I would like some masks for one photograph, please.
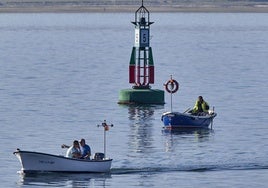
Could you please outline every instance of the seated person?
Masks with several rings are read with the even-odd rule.
[[[90,159],[91,153],[91,148],[85,143],[85,139],[81,139],[80,142],[82,157],[82,158],[86,159]]]
[[[202,96],[201,97],[200,95],[195,103],[195,104],[194,108],[189,112],[195,115],[204,115],[208,114],[209,106],[207,102],[205,101],[204,100]]]
[[[79,146],[79,142],[76,140],[74,140],[73,143],[74,144],[70,147],[68,149],[66,153],[66,157],[73,158],[81,158],[82,154],[81,156],[81,151]]]

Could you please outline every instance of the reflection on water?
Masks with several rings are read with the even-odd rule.
[[[198,142],[205,142],[209,140],[210,134],[212,134],[214,133],[213,129],[178,129],[173,130],[163,129],[162,132],[165,137],[166,137],[166,141],[165,146],[166,152],[169,151],[173,151],[173,146],[178,144],[180,141],[185,140],[193,141]]]
[[[58,186],[75,187],[88,187],[93,185],[96,186],[101,187],[105,187],[106,179],[111,178],[111,174],[82,174],[62,173],[41,173],[29,174],[21,173],[20,176],[20,181],[17,183],[21,185],[42,186],[42,185],[54,187],[55,186],[60,187]]]
[[[149,151],[148,148],[152,147],[153,140],[152,129],[154,117],[154,113],[156,109],[162,109],[164,105],[130,105],[129,107],[128,105],[129,121],[130,119],[129,124],[131,132],[129,138],[129,145],[132,151],[135,152],[139,153],[139,152],[143,153],[147,153]]]
[[[171,129],[173,130],[167,129],[163,129],[162,132],[163,134],[170,135],[168,134],[173,135],[182,135],[193,134],[197,136],[197,137],[202,139],[203,138],[208,136],[209,134],[214,132],[213,129],[203,128],[202,129],[198,128],[194,129],[196,128],[187,129],[186,127],[185,129],[181,128],[179,129]]]

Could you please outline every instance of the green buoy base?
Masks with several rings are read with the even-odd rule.
[[[164,92],[163,90],[153,89],[122,89],[124,90],[120,90],[119,96],[119,100],[118,104],[165,104],[164,99]]]

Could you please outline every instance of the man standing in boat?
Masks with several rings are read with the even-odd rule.
[[[209,106],[207,102],[205,101],[204,100],[202,96],[199,96],[196,102],[195,101],[195,105],[194,108],[190,111],[192,114],[203,115],[207,114],[209,109]]]

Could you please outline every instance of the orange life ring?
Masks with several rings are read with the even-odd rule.
[[[165,90],[170,93],[174,93],[178,91],[179,87],[179,83],[175,80],[173,79],[171,79],[167,81],[165,85]]]

